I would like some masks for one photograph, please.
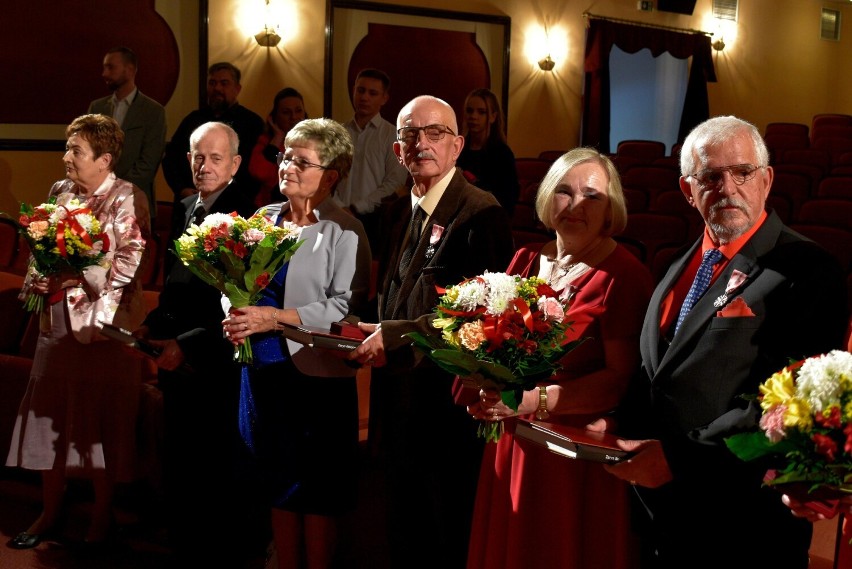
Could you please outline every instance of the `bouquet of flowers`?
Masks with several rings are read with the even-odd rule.
[[[566,341],[566,331],[570,325],[566,318],[567,305],[543,279],[536,277],[525,278],[499,273],[486,273],[444,290],[435,311],[437,316],[431,324],[442,332],[439,336],[410,333],[414,345],[445,371],[457,375],[481,378],[479,386],[499,390],[504,403],[517,411],[522,392],[534,388],[538,382],[549,379],[559,367],[558,360],[584,340]],[[488,422],[480,426],[479,434],[490,441],[498,440],[502,431],[502,422]]]
[[[19,217],[20,231],[30,247],[32,258],[30,268],[44,276],[67,271],[81,273],[83,269],[89,266],[100,264],[109,248],[109,240],[107,235],[102,233],[99,222],[90,209],[76,199],[63,199],[61,203],[57,203],[57,197],[53,196],[46,202],[34,207],[25,203],[21,204]],[[29,292],[25,299],[25,308],[29,311],[40,312],[44,311],[44,296]],[[51,303],[58,302],[62,297],[62,291],[47,300]]]
[[[760,385],[759,401],[763,410],[758,431],[737,434],[726,439],[727,446],[737,456],[746,461],[768,456],[778,458],[783,466],[774,477],[765,481],[767,485],[804,484],[809,493],[817,491],[824,497],[829,496],[838,497],[852,492],[852,354],[836,350],[826,354],[809,358],[787,366]]]
[[[215,287],[226,296],[235,309],[255,304],[259,299],[260,292],[292,256],[301,244],[299,240],[300,227],[286,221],[282,227],[275,226],[265,215],[264,209],[246,219],[236,214],[208,214],[200,225],[192,224],[181,237],[175,241],[176,252],[181,262],[203,281]],[[244,363],[252,363],[251,342],[247,339],[235,349],[235,360]]]

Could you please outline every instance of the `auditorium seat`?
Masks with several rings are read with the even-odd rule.
[[[627,187],[623,187],[623,192],[625,199],[628,213],[642,212],[648,210],[648,193],[641,189]]]
[[[789,224],[792,220],[793,207],[791,201],[786,195],[769,192],[771,193],[767,196],[766,205],[773,210],[784,223]]]
[[[647,212],[629,214],[626,228],[623,234],[628,237],[638,240],[645,245],[647,253],[647,259],[652,259],[657,250],[663,246],[680,245],[684,244],[689,238],[689,225],[686,219],[670,214]]]
[[[846,230],[841,228],[824,225],[799,223],[794,223],[789,226],[794,230],[802,234],[819,244],[836,258],[841,265],[844,272],[848,272],[852,266],[852,231]]]
[[[650,210],[655,212],[678,216],[686,220],[688,224],[687,238],[697,237],[700,233],[704,226],[704,221],[697,209],[690,205],[683,193],[679,191],[668,191],[658,194],[655,201]]]
[[[820,198],[805,201],[797,212],[795,217],[796,223],[835,226],[852,231],[852,200]],[[852,249],[852,242],[847,245]]]
[[[846,114],[826,113],[821,114],[816,114],[812,117],[811,130],[811,140],[812,142],[818,138],[821,134],[822,129],[829,127],[837,127],[852,126],[852,116]]]
[[[647,263],[647,251],[645,246],[641,241],[625,235],[615,235],[614,237],[615,241],[622,245],[640,261],[644,264]]]
[[[811,187],[809,179],[801,174],[776,170],[771,188],[771,192],[777,195],[781,195],[789,199],[792,207],[792,211],[796,212],[803,202],[811,197]]]
[[[653,258],[649,261],[649,268],[655,283],[659,283],[666,273],[668,269],[679,253],[684,253],[686,244],[683,245],[672,245],[660,247],[655,253]]]
[[[524,158],[522,157],[515,160],[519,184],[522,190],[532,184],[534,184],[536,188],[543,178],[552,164],[551,162],[537,158]]]
[[[763,137],[770,154],[770,164],[775,164],[783,162],[785,153],[791,150],[798,150],[810,148],[810,142],[807,136],[802,137],[797,135],[793,135],[781,133],[776,133],[772,134],[768,133]]]
[[[824,149],[810,148],[805,149],[793,149],[784,151],[782,160],[778,163],[789,164],[799,164],[819,167],[822,177],[829,171],[832,165],[831,160],[831,154]]]
[[[546,243],[552,240],[553,238],[549,233],[542,231],[516,229],[512,229],[512,234],[514,242],[514,246],[516,249],[526,245],[541,243]]]
[[[839,137],[833,136],[824,136],[813,141],[812,148],[827,152],[830,158],[829,171],[832,167],[840,165],[840,157],[844,154],[852,151],[852,138]]]
[[[538,158],[552,163],[554,162],[564,154],[568,151],[566,150],[547,150],[540,152]]]
[[[663,142],[650,140],[623,140],[618,143],[615,154],[618,156],[627,156],[636,158],[642,163],[647,164],[651,164],[654,160],[665,156],[666,146]]]
[[[772,122],[767,124],[764,133],[764,138],[767,136],[776,134],[791,135],[808,139],[809,135],[809,126],[801,123],[783,122]]]
[[[784,172],[797,174],[805,177],[808,181],[809,192],[812,197],[816,194],[820,181],[826,176],[820,167],[806,164],[779,164],[774,167],[775,175]]]
[[[832,176],[823,179],[819,184],[816,194],[818,198],[835,198],[852,200],[852,176]]]
[[[630,168],[644,164],[641,159],[631,156],[625,156],[613,155],[609,157],[622,177]]]
[[[622,184],[627,187],[644,190],[648,195],[648,200],[649,206],[654,203],[658,194],[665,191],[675,190],[679,190],[679,181],[680,175],[678,170],[665,166],[635,166],[629,169],[622,177]]]

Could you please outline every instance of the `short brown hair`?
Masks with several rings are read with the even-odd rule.
[[[110,170],[113,170],[120,157],[124,141],[124,135],[118,123],[111,117],[100,114],[88,114],[77,117],[69,124],[65,131],[66,140],[74,135],[78,135],[90,145],[95,154],[94,158],[98,158],[104,154],[110,154],[112,158],[110,162]]]

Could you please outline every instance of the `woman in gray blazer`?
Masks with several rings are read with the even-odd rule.
[[[259,305],[233,310],[223,324],[227,336],[235,345],[251,335],[255,362],[242,368],[240,406],[240,425],[252,487],[261,489],[272,510],[272,524],[279,568],[299,567],[299,558],[307,556],[309,566],[327,566],[334,555],[338,515],[354,508],[357,479],[350,474],[357,468],[358,410],[355,371],[332,354],[284,339],[279,332],[284,323],[327,327],[356,310],[367,299],[371,261],[369,245],[362,224],[329,200],[339,182],[349,173],[354,146],[344,126],[325,118],[300,122],[286,135],[284,152],[278,155],[280,190],[288,201],[267,207],[267,215],[278,224],[289,222],[300,226],[302,245],[265,290]]]

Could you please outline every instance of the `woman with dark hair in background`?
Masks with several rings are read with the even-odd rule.
[[[456,165],[462,169],[469,182],[478,187],[493,194],[510,215],[519,196],[520,190],[513,152],[507,144],[503,114],[496,96],[492,91],[483,88],[474,90],[466,97],[464,112],[463,133],[465,143]]]
[[[33,293],[60,300],[46,306],[29,382],[20,407],[6,464],[42,472],[43,511],[36,522],[9,542],[10,548],[25,549],[36,547],[58,524],[67,476],[92,479],[95,499],[85,542],[93,544],[105,542],[110,526],[114,483],[133,480],[136,432],[142,366],[138,359],[98,334],[98,321],[135,330],[144,318],[145,308],[138,276],[150,230],[148,200],[143,191],[129,182],[116,178],[113,170],[121,154],[124,137],[120,127],[113,118],[97,114],[79,116],[66,128],[65,179],[54,184],[49,193],[60,206],[76,199],[93,213],[108,238],[104,261],[78,272],[42,275],[31,264],[21,294]]]
[[[248,167],[250,176],[261,185],[255,200],[256,207],[262,207],[275,201],[280,201],[281,195],[278,190],[278,165],[276,161],[277,155],[284,150],[284,142],[286,134],[299,122],[308,117],[304,104],[303,96],[295,89],[287,86],[275,95],[272,109],[267,117],[267,126],[265,131],[260,135],[251,155]]]

